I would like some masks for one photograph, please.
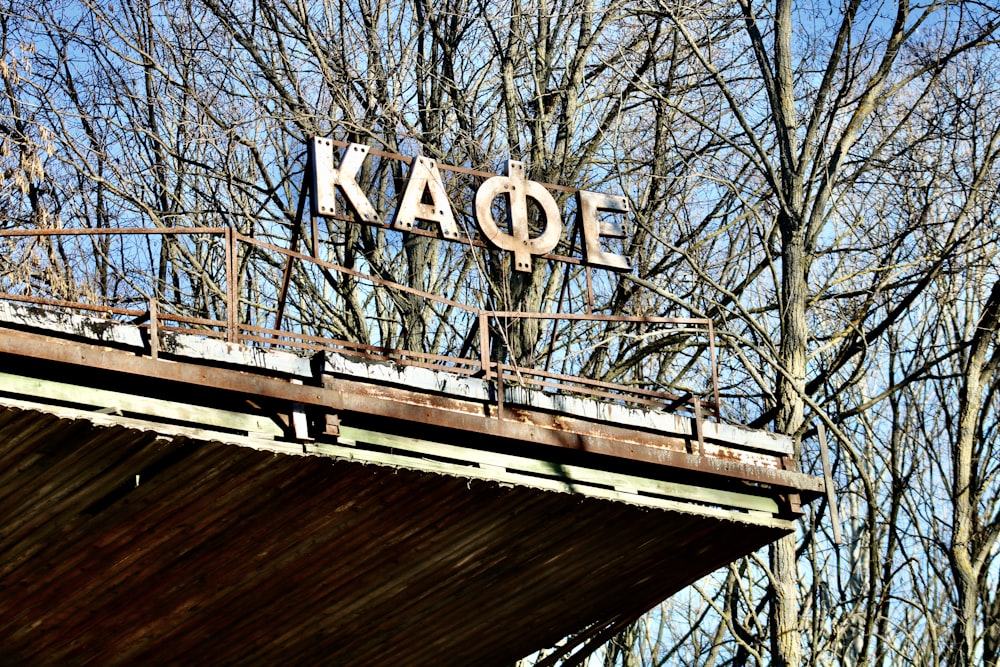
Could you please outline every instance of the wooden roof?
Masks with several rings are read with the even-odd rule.
[[[721,473],[686,465],[681,452],[671,453],[679,466],[518,441],[516,430],[488,433],[448,426],[415,428],[413,420],[344,409],[338,434],[296,439],[253,431],[268,426],[249,413],[239,416],[235,388],[210,390],[229,370],[198,361],[156,360],[164,374],[142,376],[123,355],[117,370],[93,344],[53,339],[47,351],[32,334],[11,330],[0,335],[0,514],[0,662],[23,665],[219,664],[434,665],[506,665],[569,634],[612,629],[708,573],[792,530],[795,492],[815,493],[815,479],[776,467],[762,476],[786,487],[746,479],[761,465],[715,461]],[[177,366],[190,366],[209,388],[183,384]],[[59,355],[69,349],[96,366],[89,371]],[[17,341],[34,341],[38,354],[30,360],[18,353]],[[267,395],[270,380],[261,372],[252,385]],[[256,426],[233,427],[237,416]],[[372,400],[401,400],[383,392]],[[191,416],[179,418],[188,402]],[[604,442],[600,433],[585,442]]]

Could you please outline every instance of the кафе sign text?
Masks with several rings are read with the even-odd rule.
[[[559,244],[563,229],[560,212],[554,198],[542,184],[526,179],[523,162],[508,160],[505,174],[488,178],[478,187],[475,197],[475,219],[481,234],[492,246],[514,254],[514,266],[517,271],[531,272],[531,256],[548,254]],[[368,224],[383,225],[382,220],[356,179],[370,149],[362,144],[348,144],[338,167],[334,167],[334,141],[315,137],[311,144],[313,172],[314,213],[321,216],[336,215],[336,192],[338,188],[347,204],[359,219]],[[412,160],[406,184],[400,197],[390,227],[402,231],[411,230],[417,220],[435,224],[444,239],[460,240],[460,234],[447,193],[435,160],[419,155]],[[618,271],[628,271],[632,268],[626,257],[602,249],[600,239],[604,237],[623,238],[619,224],[598,218],[600,213],[625,214],[628,210],[627,200],[621,196],[578,190],[577,195],[577,213],[583,238],[582,248],[585,264]],[[536,237],[529,237],[528,198],[534,201],[544,220],[544,231]],[[493,202],[501,197],[507,202],[508,232],[500,228],[493,216]]]

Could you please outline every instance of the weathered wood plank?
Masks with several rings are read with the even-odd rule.
[[[610,472],[573,465],[565,465],[537,459],[532,459],[346,427],[342,427],[342,433],[353,442],[389,447],[405,452],[407,456],[372,452],[356,446],[348,448],[317,445],[317,451],[358,461],[367,461],[497,481],[526,484],[538,488],[575,493],[659,507],[669,506],[657,504],[660,499],[672,499],[778,514],[780,508],[772,498],[760,495],[745,494]],[[419,458],[430,455],[433,459]]]
[[[0,391],[41,399],[55,400],[95,408],[106,408],[153,417],[166,417],[173,421],[186,422],[203,426],[231,429],[264,436],[282,436],[282,429],[269,419],[256,415],[166,400],[23,376],[0,372]]]

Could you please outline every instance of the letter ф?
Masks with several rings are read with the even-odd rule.
[[[546,188],[538,182],[525,179],[524,162],[508,160],[506,164],[505,175],[493,177],[485,181],[476,192],[475,211],[478,225],[483,235],[491,244],[499,249],[514,253],[515,269],[522,272],[531,272],[531,255],[541,255],[549,252],[557,246],[562,234],[562,224],[556,202]],[[541,208],[545,223],[545,229],[539,237],[529,238],[527,198],[533,199]],[[504,194],[508,200],[508,226],[512,233],[507,233],[499,229],[491,211],[494,199]]]

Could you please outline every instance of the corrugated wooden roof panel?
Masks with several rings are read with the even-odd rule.
[[[502,665],[588,625],[646,608],[707,572],[774,539],[789,528],[787,522],[736,521],[664,510],[458,476],[345,461],[332,457],[291,455],[51,414],[8,406],[0,411],[0,638],[5,660],[22,664],[175,664]]]

